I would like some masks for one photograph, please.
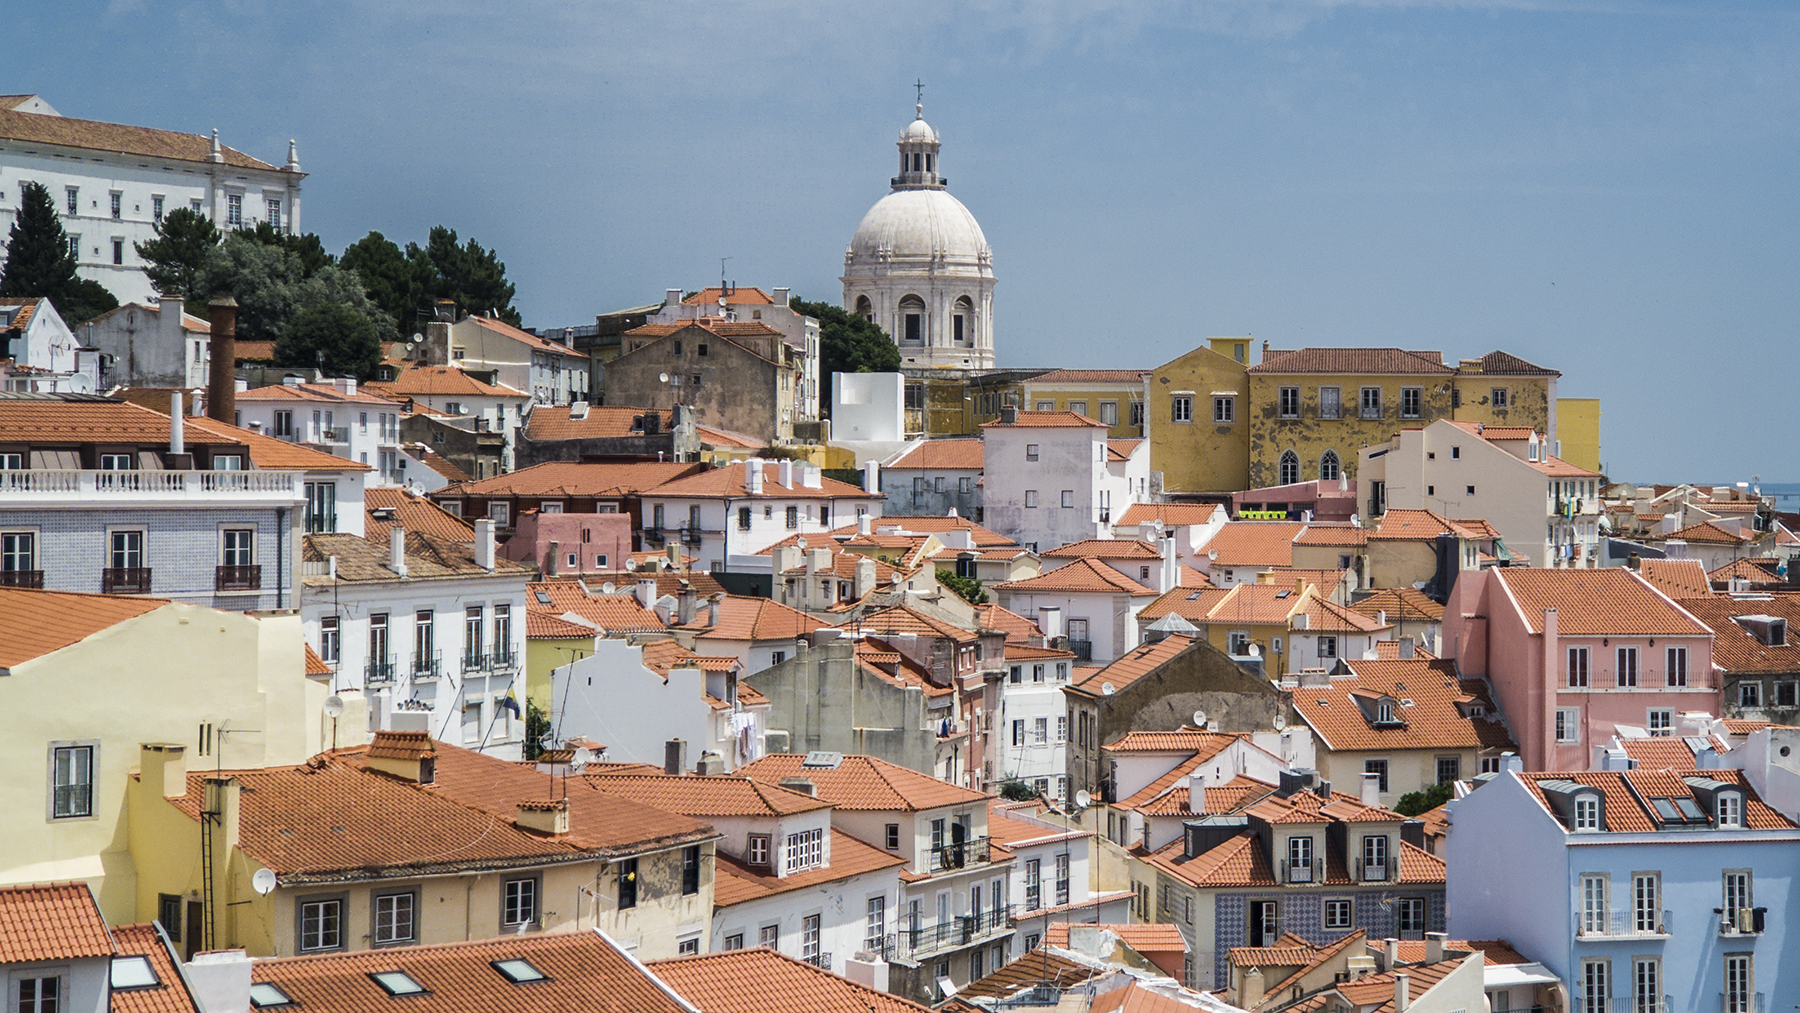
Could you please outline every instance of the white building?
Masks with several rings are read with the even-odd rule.
[[[156,297],[134,245],[152,240],[154,226],[167,213],[184,206],[205,213],[225,230],[268,222],[285,232],[300,233],[300,170],[294,142],[290,140],[285,166],[275,166],[220,144],[216,131],[210,136],[64,117],[37,95],[0,96],[0,245],[15,221],[23,182],[44,184],[55,202],[76,255],[79,276],[101,283],[122,302],[151,303]]]
[[[904,415],[905,379],[902,373],[833,373],[830,445],[854,452],[858,466],[866,468],[870,462],[886,459],[906,446]]]
[[[367,697],[371,724],[375,730],[427,731],[433,737],[506,759],[522,757],[526,584],[532,572],[521,564],[496,558],[491,521],[480,521],[473,544],[390,526],[386,545],[345,534],[307,535],[303,555],[301,610],[306,639],[330,670],[329,685],[333,694],[360,693]]]
[[[355,378],[338,378],[327,384],[305,384],[293,377],[285,383],[238,392],[235,403],[241,426],[286,442],[304,444],[375,469],[368,482],[372,486],[404,485],[405,475],[401,467],[400,403],[359,390]]]
[[[1047,637],[1068,636],[1068,645],[1081,663],[1107,664],[1139,645],[1143,639],[1137,614],[1174,586],[1173,578],[1161,577],[1157,586],[1147,586],[1092,558],[1082,558],[1037,576],[994,585],[1000,607],[1036,621]]]
[[[984,456],[983,524],[1038,551],[1088,539],[1111,537],[1113,519],[1149,496],[1148,442],[1141,440],[1107,440],[1107,426],[1076,413],[1019,411],[1007,405],[998,420],[983,424]]]
[[[560,405],[589,400],[588,355],[559,342],[525,332],[497,319],[470,315],[447,327],[447,364],[474,373],[488,375],[492,384],[529,393],[534,404]]]
[[[531,397],[522,390],[502,385],[489,384],[454,367],[415,365],[397,374],[394,380],[368,383],[362,389],[402,403],[411,402],[437,413],[445,424],[474,433],[500,433],[504,439],[501,464],[501,473],[513,471],[517,435],[528,414]]]
[[[1076,655],[1069,651],[1012,642],[1005,644],[1005,676],[999,684],[1000,702],[995,732],[989,735],[990,747],[996,755],[993,769],[1000,780],[1020,780],[1031,786],[1041,796],[1062,800],[1067,798],[1066,751],[1068,736],[1067,701],[1062,689],[1067,686]]]
[[[769,568],[769,558],[748,558],[795,534],[814,536],[827,545],[829,532],[866,514],[874,518],[881,515],[881,498],[839,481],[823,478],[818,466],[789,460],[774,462],[753,459],[673,480],[643,493],[641,522],[645,549],[659,549],[672,540],[679,540],[684,552],[698,557],[707,570],[744,569],[759,571]]]
[[[709,287],[683,299],[680,289],[667,289],[663,306],[647,317],[647,324],[670,324],[710,317],[732,321],[757,321],[781,333],[786,344],[801,355],[802,369],[795,405],[796,419],[810,421],[819,419],[820,322],[791,308],[791,289],[784,287],[774,288],[772,295],[756,287],[740,288],[734,283],[726,287]]]
[[[889,181],[893,190],[866,213],[846,250],[842,280],[844,308],[875,323],[897,341],[905,365],[986,368],[994,366],[992,252],[976,219],[961,202],[949,194],[939,158],[940,135],[922,119],[922,104],[899,138],[900,172]]]
[[[84,348],[49,300],[42,298],[0,299],[0,367],[10,358],[8,389],[26,391],[80,393],[97,393],[99,386],[100,354]]]
[[[1042,942],[1051,925],[1078,922],[1128,923],[1133,893],[1124,889],[1097,895],[1091,889],[1097,834],[1039,801],[1016,803],[990,803],[988,828],[991,838],[1014,854],[1008,896],[1015,899],[1015,922],[1020,956],[1028,954]]]
[[[667,742],[680,739],[700,758],[716,757],[721,771],[729,771],[761,757],[770,703],[753,689],[739,682],[745,666],[735,657],[702,657],[671,639],[602,639],[596,640],[590,655],[553,670],[551,722],[563,737],[583,736],[605,743],[609,761],[662,764]],[[578,617],[564,616],[563,621],[580,623]]]
[[[185,312],[184,300],[178,296],[167,296],[154,306],[130,301],[81,325],[81,341],[104,355],[101,373],[106,389],[118,386],[204,388],[210,381],[210,320]]]

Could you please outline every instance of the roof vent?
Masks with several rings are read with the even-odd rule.
[[[585,401],[576,401],[571,403],[568,417],[572,420],[584,420],[588,415],[589,407],[589,403]]]
[[[810,779],[802,777],[784,777],[778,780],[778,786],[788,790],[811,796],[816,796],[816,786]]]
[[[802,764],[802,768],[836,769],[840,766],[844,757],[843,753],[824,751],[811,751],[805,757]]]

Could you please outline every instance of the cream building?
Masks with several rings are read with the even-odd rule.
[[[993,272],[992,252],[976,219],[961,202],[947,192],[947,180],[941,173],[939,134],[922,118],[922,103],[898,140],[900,170],[890,181],[892,192],[877,202],[863,217],[846,252],[842,280],[844,308],[881,326],[898,343],[905,366],[991,368],[994,364],[992,321]]]

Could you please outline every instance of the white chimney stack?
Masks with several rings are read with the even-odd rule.
[[[778,484],[786,488],[794,487],[793,476],[793,461],[783,458],[778,465]]]
[[[176,389],[171,395],[170,426],[170,455],[185,455],[184,424],[184,392]]]
[[[407,577],[407,566],[405,556],[405,530],[401,525],[395,524],[389,528],[390,569],[401,577]]]
[[[878,461],[870,460],[863,465],[865,491],[873,495],[880,495],[880,471],[881,467]]]
[[[866,512],[858,515],[857,522],[857,533],[862,536],[867,536],[871,534],[873,517]]]
[[[1397,973],[1395,977],[1394,990],[1394,1013],[1406,1013],[1410,1005],[1410,975],[1406,973]]]
[[[496,547],[494,522],[492,518],[483,518],[475,521],[475,536],[474,549],[476,564],[489,571],[495,570]]]
[[[1175,547],[1174,538],[1170,536],[1162,539],[1159,544],[1161,554],[1158,591],[1165,593],[1174,589],[1179,585],[1179,561]]]
[[[1206,778],[1203,772],[1199,770],[1195,770],[1188,775],[1189,812],[1195,814],[1201,814],[1206,812],[1204,791]]]
[[[653,606],[656,599],[657,583],[654,578],[640,578],[636,583],[636,596],[641,606],[647,609]]]
[[[745,460],[745,486],[748,495],[757,496],[763,494],[763,486],[764,476],[763,461],[759,458],[753,457]]]
[[[1380,807],[1380,775],[1376,773],[1364,773],[1360,788],[1360,801],[1365,805],[1373,807]]]
[[[1046,640],[1052,640],[1063,636],[1063,628],[1061,610],[1060,606],[1040,606],[1038,610],[1038,625]]]

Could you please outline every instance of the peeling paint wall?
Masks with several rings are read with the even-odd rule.
[[[1250,406],[1249,488],[1284,484],[1278,467],[1283,454],[1292,450],[1299,462],[1298,482],[1320,479],[1321,460],[1328,449],[1336,453],[1343,476],[1356,479],[1358,453],[1363,447],[1386,444],[1399,429],[1425,426],[1438,419],[1451,417],[1451,377],[1447,375],[1259,374],[1250,376]],[[1337,388],[1340,393],[1340,418],[1321,418],[1321,388]],[[1280,390],[1284,387],[1299,387],[1300,409],[1296,417],[1280,416]],[[1361,401],[1363,388],[1378,388],[1381,392],[1379,413],[1370,419],[1363,416]],[[1417,388],[1420,400],[1418,413],[1405,413],[1405,389]]]
[[[1209,347],[1195,349],[1153,370],[1145,397],[1146,424],[1150,435],[1151,470],[1163,472],[1165,492],[1175,493],[1230,492],[1249,488],[1249,457],[1250,429],[1246,415],[1250,401],[1245,362]],[[1224,426],[1213,421],[1213,392],[1236,391],[1235,421]],[[1191,421],[1175,421],[1175,397],[1191,397]]]

